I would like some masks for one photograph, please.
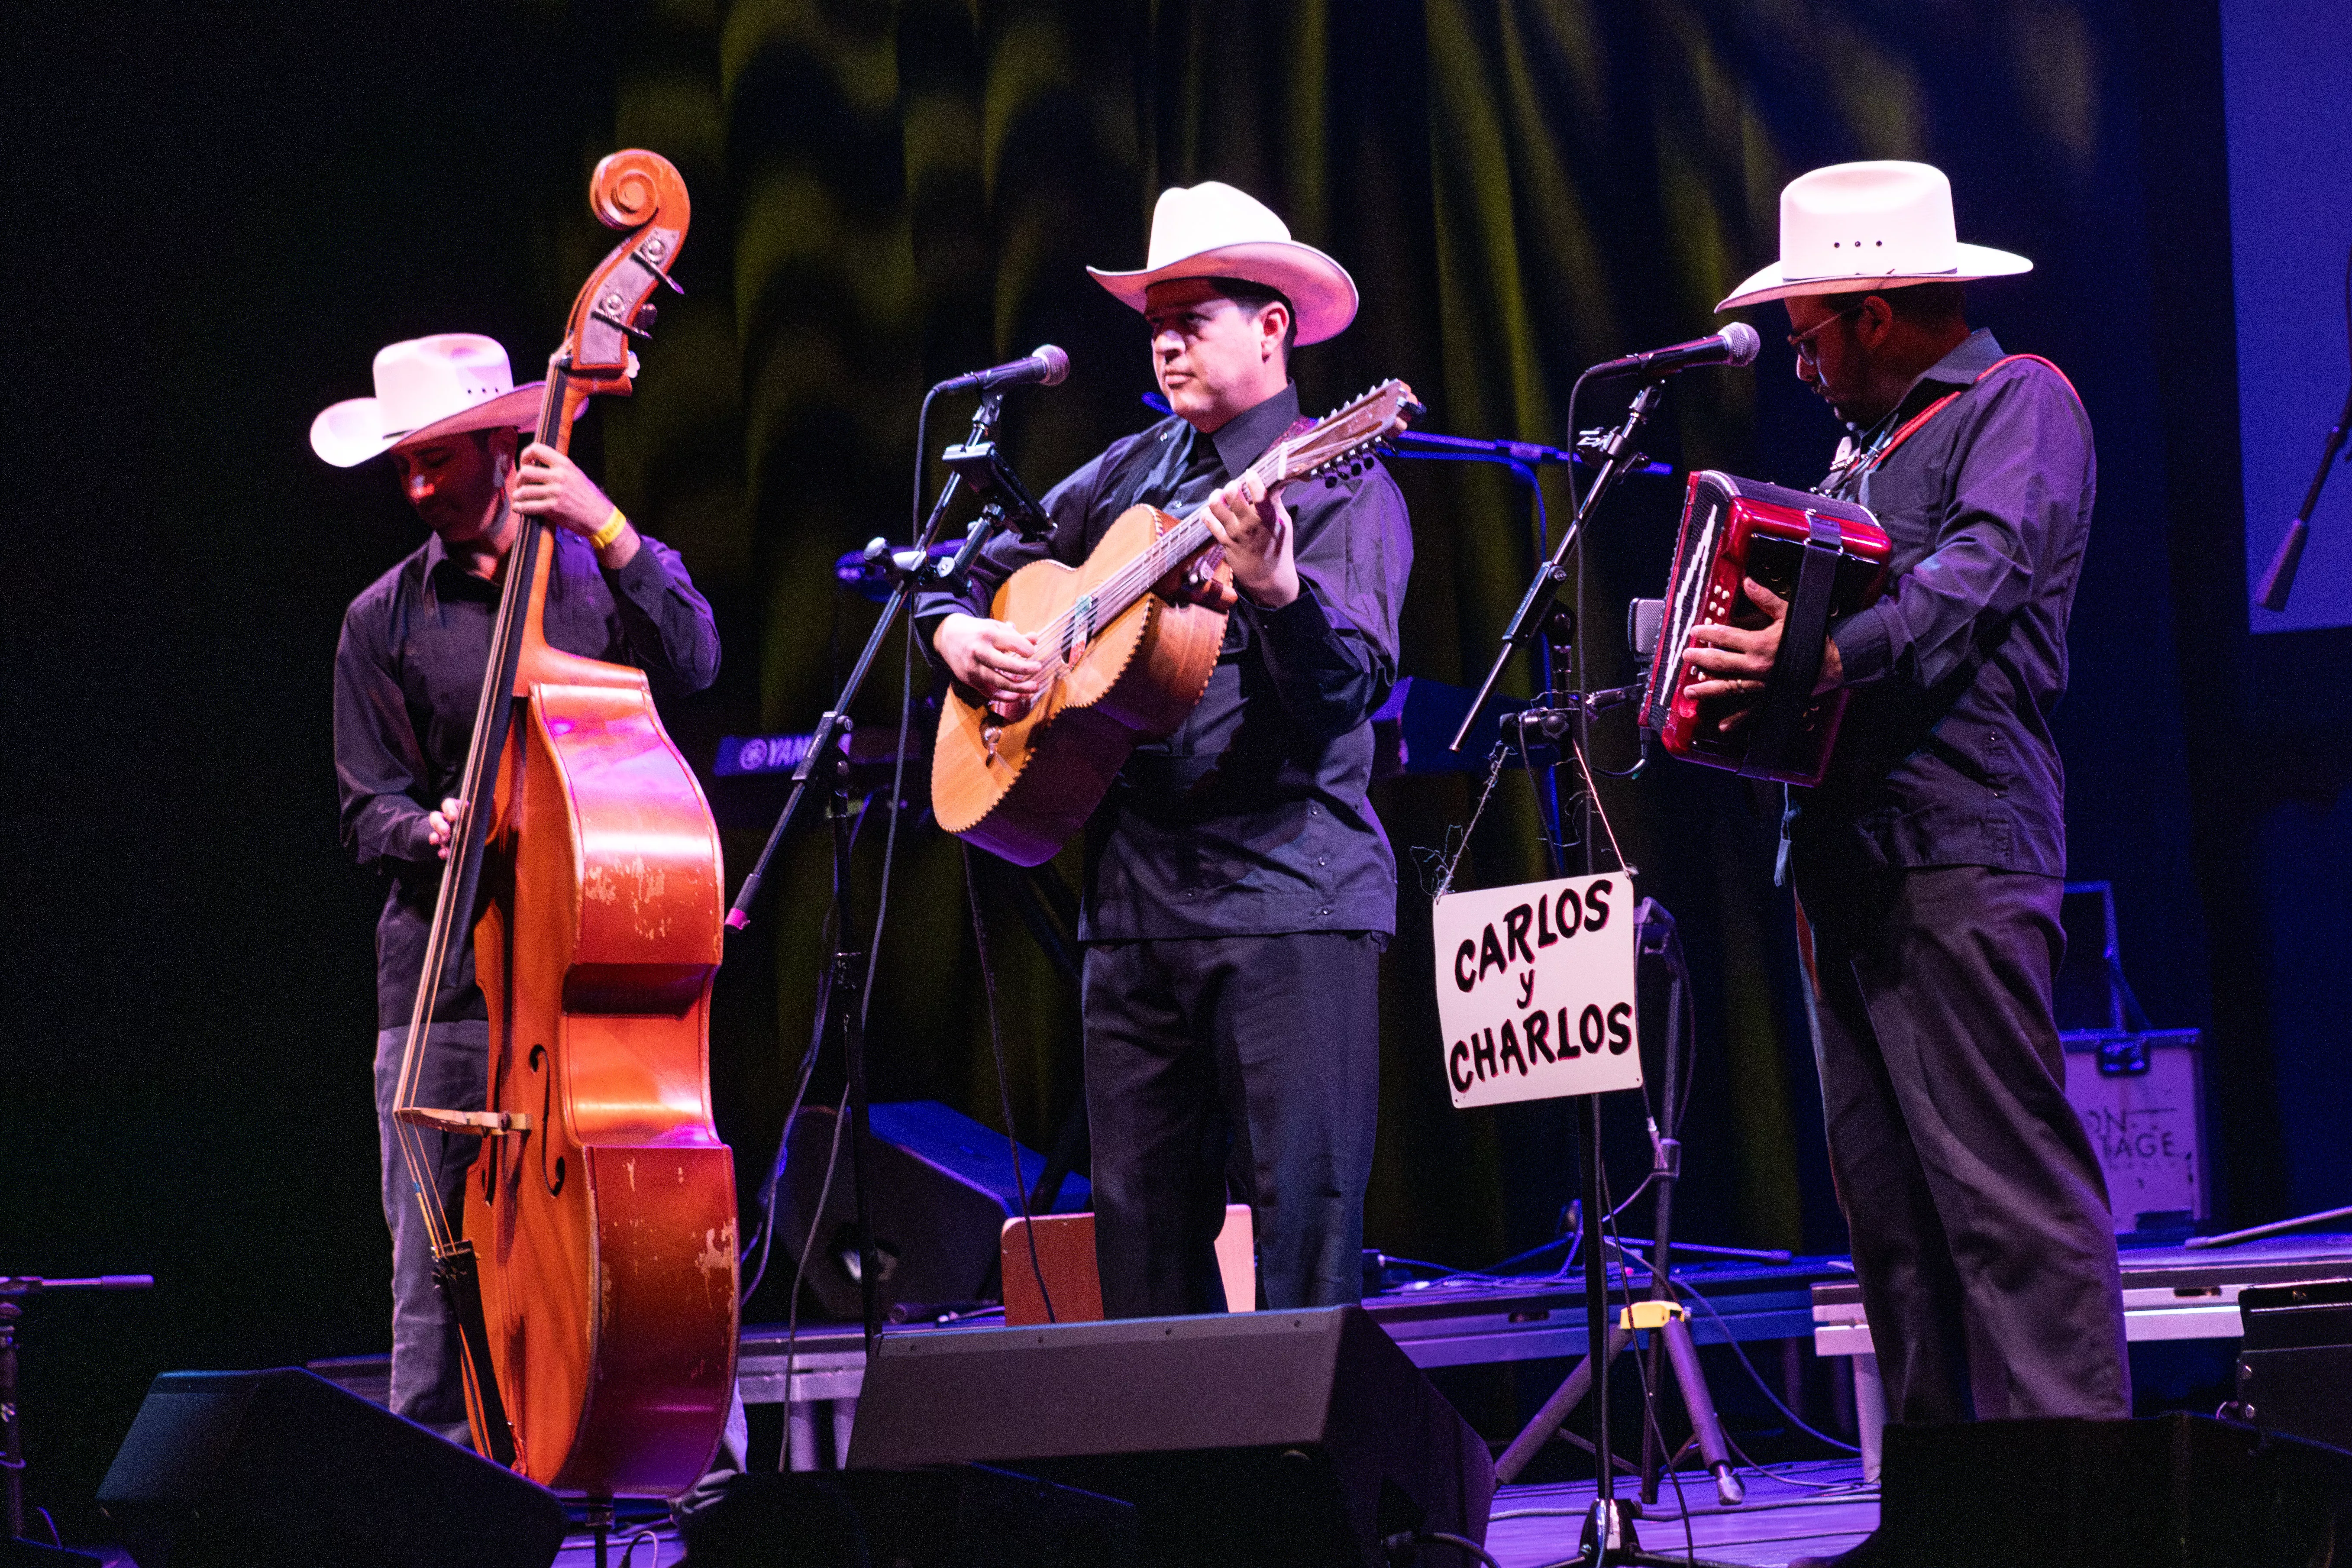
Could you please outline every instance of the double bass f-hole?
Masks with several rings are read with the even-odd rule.
[[[546,1155],[550,1142],[543,1134],[550,1124],[548,1119],[551,1107],[552,1074],[542,1076],[542,1108],[540,1120],[540,1129],[542,1134],[539,1161],[543,1186],[551,1196],[559,1195],[566,1179],[566,1163],[561,1155],[555,1159],[551,1180],[548,1174]],[[545,1046],[534,1044],[529,1055],[528,1065],[534,1073],[544,1073],[543,1062],[546,1053]]]

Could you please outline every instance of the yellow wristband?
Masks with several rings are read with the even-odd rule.
[[[614,542],[627,525],[627,520],[620,509],[615,505],[606,520],[589,538],[589,542],[600,552]]]

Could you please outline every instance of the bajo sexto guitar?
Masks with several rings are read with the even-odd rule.
[[[1031,867],[1050,858],[1080,829],[1138,742],[1172,734],[1207,689],[1235,598],[1230,568],[1207,526],[1205,507],[1182,521],[1147,504],[1120,514],[1082,566],[1039,561],[1013,573],[993,596],[992,616],[1035,638],[1049,668],[1047,687],[1028,703],[977,704],[952,688],[943,702],[932,773],[934,814],[946,829],[1015,864]],[[1250,467],[1270,490],[1337,467],[1399,432],[1423,410],[1405,384],[1391,379],[1317,423],[1297,425]]]

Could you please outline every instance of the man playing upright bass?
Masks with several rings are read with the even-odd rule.
[[[565,454],[518,436],[538,419],[540,385],[513,388],[507,353],[493,339],[460,332],[391,344],[374,359],[375,397],[347,400],[322,411],[310,430],[315,452],[340,468],[391,452],[405,494],[432,536],[356,597],[346,613],[334,668],[334,748],[344,845],[389,883],[377,930],[378,1005],[375,1070],[384,1212],[394,1247],[391,1408],[460,1443],[468,1441],[457,1331],[432,1277],[432,1246],[398,1148],[391,1113],[436,899],[487,665],[505,563],[527,513],[559,524],[543,619],[548,644],[569,653],[643,668],[657,698],[684,696],[710,685],[719,662],[715,622],[675,552],[642,535]],[[457,1110],[481,1109],[488,1090],[488,1011],[475,975],[471,921],[460,921],[462,950],[448,963],[420,1070],[422,1103]],[[479,1140],[425,1131],[446,1212],[462,1215],[461,1189]]]
[[[2089,421],[2071,385],[2049,362],[2004,351],[1964,319],[1962,282],[2028,270],[2024,258],[1957,242],[1948,182],[1928,165],[1880,161],[1817,169],[1783,192],[1780,260],[1748,279],[1719,309],[1782,300],[1800,375],[1853,429],[1822,491],[1868,506],[1892,540],[1892,585],[1885,598],[1840,622],[1825,646],[1819,687],[1853,689],[1828,777],[1790,806],[1790,844],[1829,1147],[1891,1420],[2130,1415],[2116,1254],[2102,1170],[2063,1089],[2063,1060],[2052,1007],[2064,870],[2063,773],[2049,720],[2066,683],[2065,630],[2091,521],[2096,473]],[[1709,624],[1694,631],[1695,696],[1752,698],[1773,664],[1779,620],[1759,631]],[[1834,1561],[1858,1567],[1882,1561],[1868,1542]]]
[[[1365,795],[1373,758],[1370,717],[1395,677],[1398,618],[1412,554],[1405,506],[1380,465],[1294,493],[1294,512],[1244,471],[1297,420],[1289,351],[1338,334],[1355,315],[1356,289],[1345,270],[1244,193],[1214,182],[1164,193],[1155,212],[1146,270],[1093,276],[1146,319],[1155,374],[1173,416],[1108,447],[1047,494],[1052,537],[1037,546],[1003,539],[989,546],[964,596],[931,594],[917,608],[940,658],[958,682],[989,699],[1026,699],[1041,689],[1043,665],[1032,638],[987,615],[997,584],[1030,561],[1083,562],[1122,510],[1141,502],[1183,516],[1206,503],[1241,595],[1205,694],[1175,734],[1136,750],[1087,826],[1081,925],[1086,1074],[1102,1301],[1111,1318],[1212,1310],[1227,1306],[1213,1254],[1229,1185],[1253,1204],[1260,1270],[1256,1306],[1287,1308],[1349,1302],[1360,1295],[1361,1217],[1377,1111],[1379,954],[1395,928],[1395,861]]]

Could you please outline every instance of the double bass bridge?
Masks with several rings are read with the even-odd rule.
[[[533,1118],[527,1112],[468,1111],[404,1106],[394,1111],[395,1118],[401,1121],[453,1134],[488,1137],[528,1133],[533,1127]]]

